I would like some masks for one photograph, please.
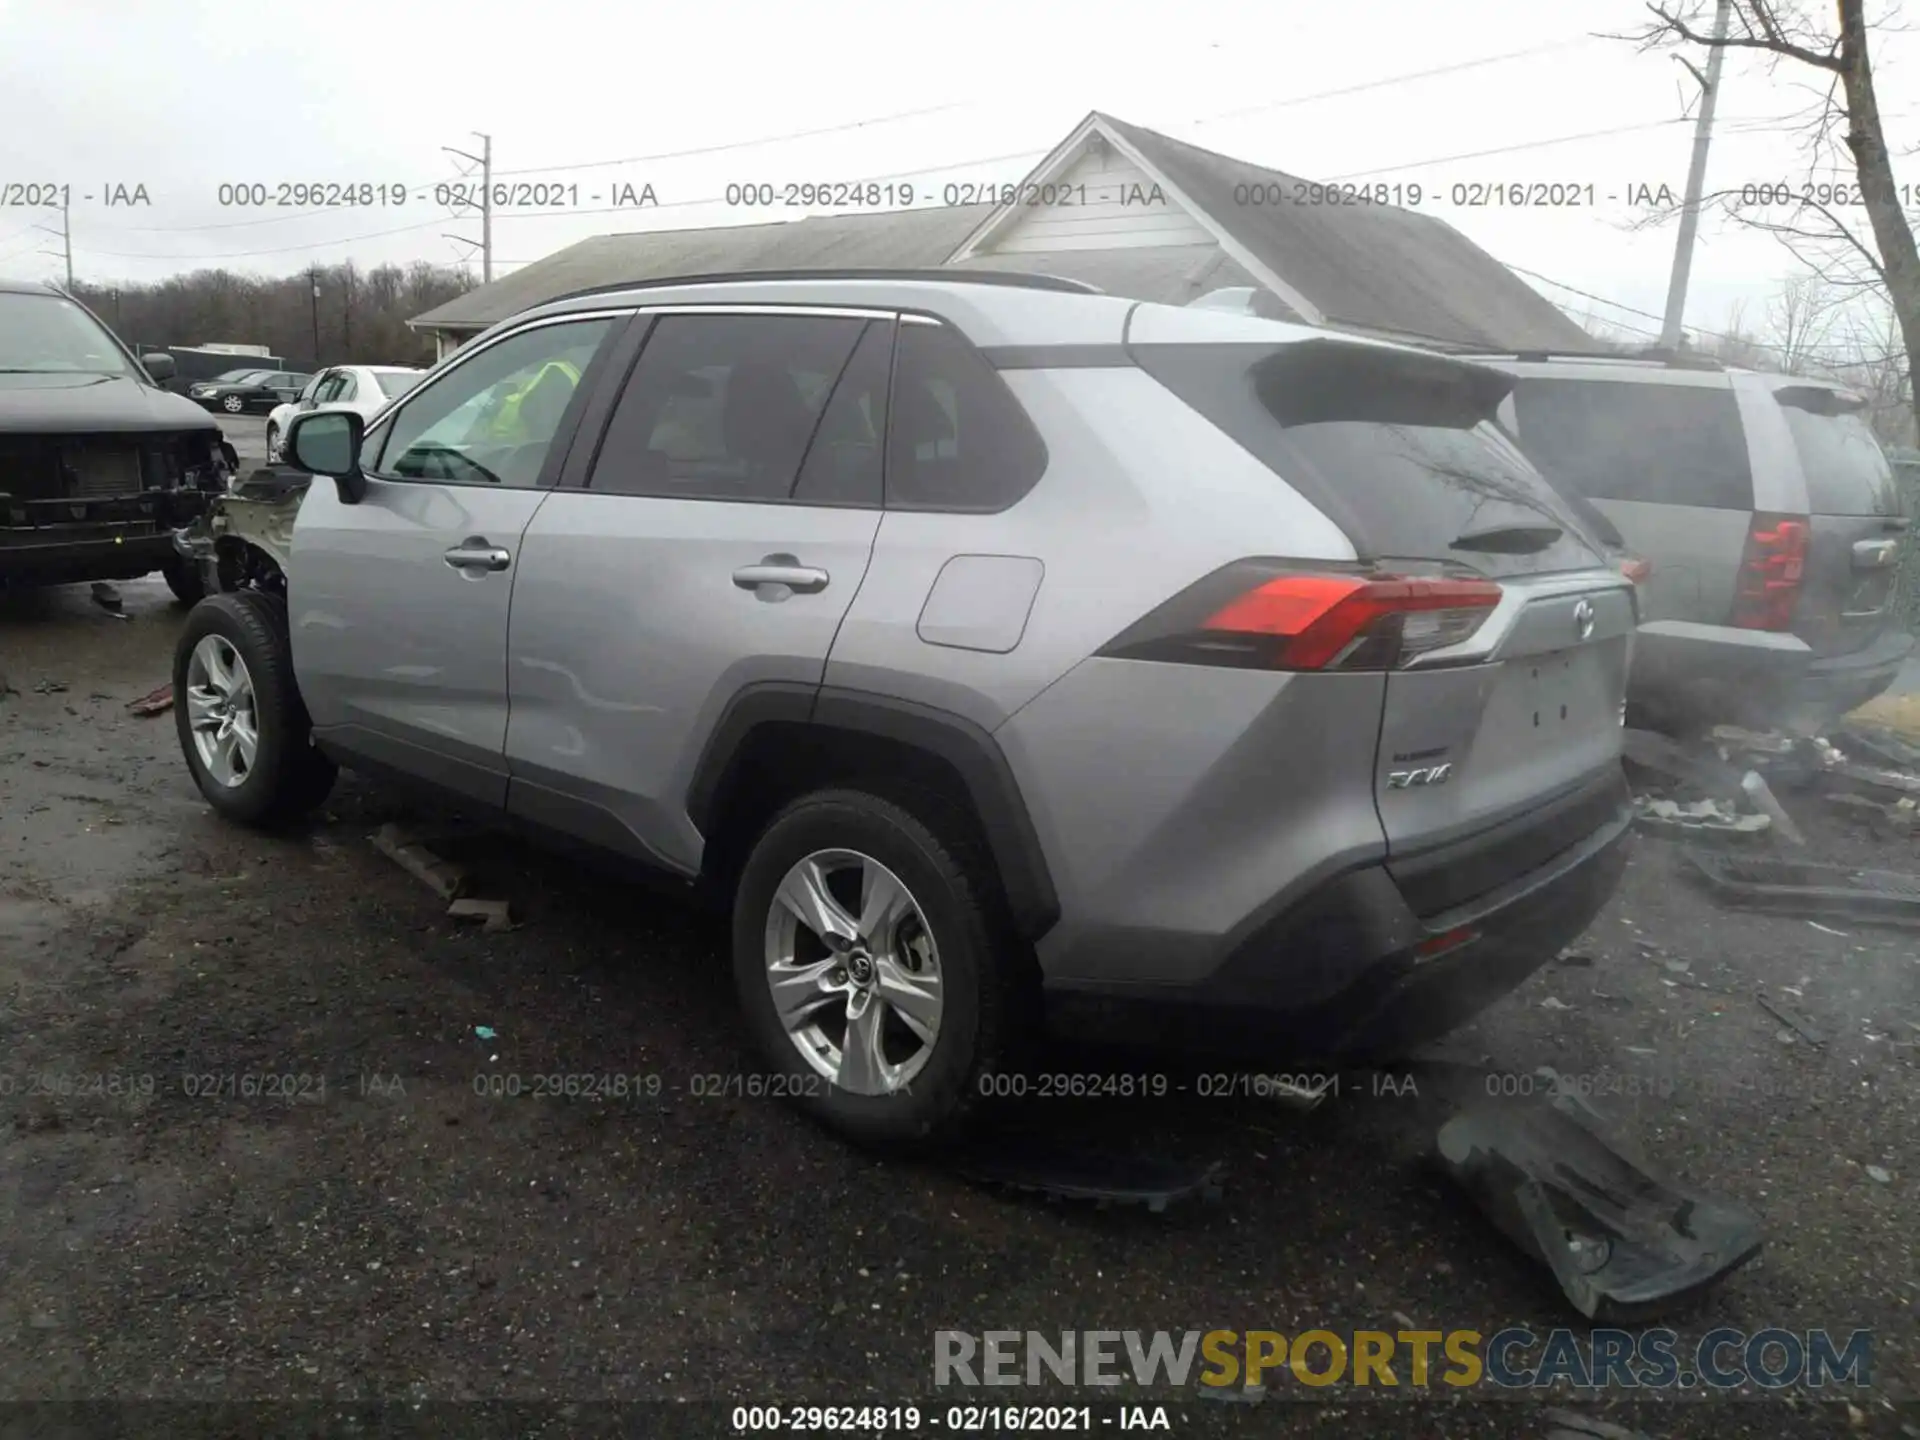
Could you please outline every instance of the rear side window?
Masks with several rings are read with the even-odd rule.
[[[1890,464],[1865,418],[1830,391],[1820,387],[1797,387],[1776,392],[1789,426],[1806,481],[1811,513],[1827,515],[1896,515],[1902,511]]]
[[[904,323],[899,327],[886,460],[886,502],[888,509],[983,512],[1004,510],[1029,492],[1045,471],[1048,458],[1044,442],[1027,414],[991,366],[957,333],[940,324]]]
[[[596,491],[634,495],[766,502],[789,500],[835,384],[869,323],[861,319],[794,315],[668,315],[656,322],[611,418],[589,484]]]
[[[1137,346],[1134,354],[1145,369],[1302,493],[1340,526],[1364,559],[1451,563],[1493,576],[1588,568],[1604,563],[1596,544],[1574,512],[1492,422],[1509,382],[1499,374],[1432,356],[1318,340],[1278,346],[1244,344]]]
[[[1595,499],[1642,501],[1719,509],[1750,510],[1753,504],[1752,478],[1737,401],[1730,389],[1621,381],[1526,377],[1515,383],[1514,398],[1520,441],[1527,454],[1558,487]]]

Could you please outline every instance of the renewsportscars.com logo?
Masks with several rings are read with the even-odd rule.
[[[1311,1329],[1290,1336],[1272,1330],[1151,1331],[935,1331],[934,1385],[947,1386],[1117,1386],[1130,1380],[1141,1387],[1265,1388],[1289,1380],[1308,1386],[1537,1388],[1563,1381],[1582,1388],[1659,1389],[1869,1385],[1871,1376],[1873,1332],[1859,1329],[1838,1340],[1830,1331],[1712,1329],[1690,1347],[1671,1329],[1552,1329],[1544,1335],[1512,1326],[1487,1336],[1472,1330],[1342,1331]]]

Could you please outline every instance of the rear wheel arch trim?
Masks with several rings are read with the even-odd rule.
[[[728,703],[702,753],[687,793],[687,814],[698,831],[707,836],[719,812],[731,771],[754,731],[766,724],[797,724],[896,741],[946,763],[958,774],[972,803],[1000,879],[1014,924],[1025,940],[1038,940],[1059,920],[1060,906],[1050,869],[1010,764],[991,733],[964,717],[937,708],[863,691],[766,681],[744,687]]]

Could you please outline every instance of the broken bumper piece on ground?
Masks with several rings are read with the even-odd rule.
[[[1752,908],[1807,916],[1826,915],[1873,923],[1904,926],[1920,925],[1920,874],[1748,856],[1736,856],[1690,847],[1683,852],[1691,867],[1717,897],[1729,903]]]
[[[1758,1254],[1763,1241],[1758,1218],[1740,1206],[1693,1193],[1642,1169],[1605,1140],[1591,1117],[1570,1095],[1549,1101],[1521,1100],[1477,1104],[1450,1119],[1439,1131],[1440,1162],[1496,1226],[1524,1251],[1549,1267],[1570,1303],[1586,1318],[1603,1322],[1639,1322],[1690,1302]]]

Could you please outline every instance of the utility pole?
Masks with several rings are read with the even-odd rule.
[[[320,364],[320,353],[318,307],[321,290],[317,273],[317,266],[310,266],[309,276],[311,285],[312,341],[313,363],[317,369]]]
[[[1660,341],[1662,348],[1679,349],[1686,295],[1702,197],[1725,46],[1717,42],[1725,40],[1730,18],[1731,0],[1718,0],[1713,31],[1714,44],[1710,45],[1704,75],[1687,65],[1703,89],[1696,125],[1691,162],[1678,233]]]
[[[343,270],[343,350],[350,361],[352,352],[351,331],[352,281],[353,272],[350,264]]]
[[[59,234],[63,243],[62,254],[64,261],[66,290],[70,293],[73,288],[73,270],[69,203],[63,199],[61,210],[62,226],[57,233],[50,226],[38,225],[33,227],[49,234]],[[42,253],[50,255],[54,252],[43,251]]]
[[[491,283],[493,256],[492,233],[491,158],[491,135],[480,132],[472,132],[482,140],[482,152],[477,155],[451,147],[440,147],[449,153],[479,165],[482,180],[481,209],[482,228],[480,244],[482,259],[483,283]]]

